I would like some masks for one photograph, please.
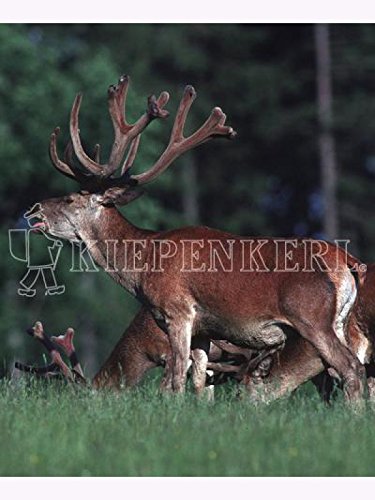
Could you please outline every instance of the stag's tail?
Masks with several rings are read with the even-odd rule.
[[[363,285],[365,281],[367,271],[367,267],[365,263],[363,263],[351,254],[347,253],[347,263],[350,270],[356,281],[357,287],[357,288],[361,288]]]

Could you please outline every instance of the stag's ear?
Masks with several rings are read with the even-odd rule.
[[[133,201],[142,195],[145,192],[141,190],[136,190],[114,187],[108,189],[101,195],[97,196],[96,201],[100,204],[105,206],[118,205],[125,205]]]

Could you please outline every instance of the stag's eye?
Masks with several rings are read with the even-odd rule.
[[[74,199],[70,194],[69,196],[65,197],[65,202],[69,204],[73,203]]]

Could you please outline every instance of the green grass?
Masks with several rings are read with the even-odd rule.
[[[254,407],[247,401],[235,399],[235,388],[219,388],[215,404],[198,401],[189,393],[183,397],[160,397],[156,390],[156,382],[152,381],[138,390],[119,393],[96,393],[86,388],[75,388],[54,383],[16,382],[3,381],[0,385],[0,476],[245,476],[302,476],[327,475],[342,476],[375,475],[375,409],[370,407],[356,415],[339,400],[331,407],[326,407],[308,387],[287,400],[276,402],[269,406]]]

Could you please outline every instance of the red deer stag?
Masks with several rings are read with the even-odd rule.
[[[195,133],[185,139],[183,132],[188,112],[196,95],[193,87],[187,85],[179,105],[167,148],[149,170],[138,175],[130,173],[139,144],[140,135],[153,118],[166,118],[167,112],[163,109],[168,100],[168,94],[164,91],[158,99],[151,97],[145,114],[133,125],[128,124],[123,114],[129,82],[128,77],[122,77],[117,86],[109,87],[108,102],[115,136],[108,163],[100,163],[97,154],[94,160],[87,155],[81,143],[78,119],[82,96],[78,95],[73,104],[70,121],[71,146],[66,147],[65,162],[59,159],[56,147],[57,130],[51,135],[50,154],[54,166],[65,175],[78,181],[81,187],[79,192],[41,202],[37,216],[51,235],[75,242],[84,241],[94,259],[118,283],[143,303],[169,338],[172,351],[172,366],[168,367],[174,392],[184,391],[191,346],[197,366],[205,367],[210,335],[216,331],[216,337],[270,354],[283,347],[286,338],[285,329],[291,327],[314,346],[323,360],[342,377],[347,400],[358,400],[363,396],[365,386],[363,368],[345,344],[345,327],[357,293],[356,282],[347,264],[348,255],[335,246],[314,240],[281,242],[274,238],[244,238],[205,227],[190,227],[161,232],[144,230],[136,227],[121,215],[115,206],[127,204],[139,196],[135,188],[155,179],[181,154],[212,138],[234,136],[233,128],[224,125],[226,117],[220,108],[214,108],[209,118]],[[115,177],[128,147],[130,147],[119,176]],[[198,367],[197,372],[205,376],[205,369]],[[74,162],[72,148],[79,164]]]

